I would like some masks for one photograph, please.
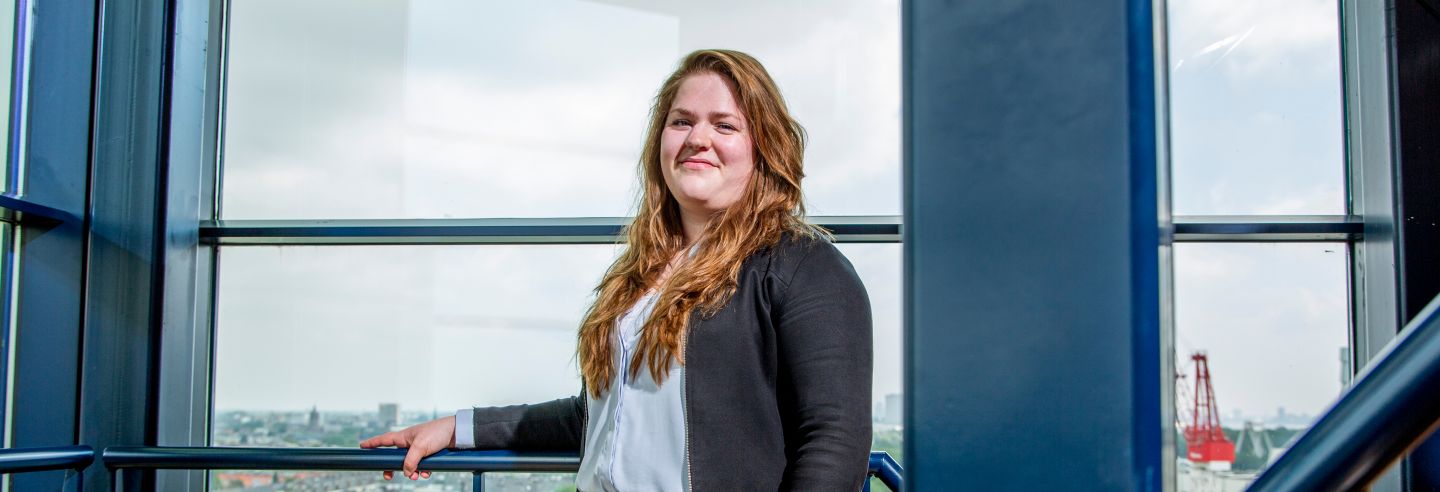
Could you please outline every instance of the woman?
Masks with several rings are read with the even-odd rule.
[[[409,447],[402,470],[411,479],[429,477],[416,468],[421,458],[447,447],[579,451],[583,458],[576,485],[582,490],[859,490],[865,477],[870,443],[871,323],[868,296],[853,269],[820,229],[805,223],[801,189],[804,131],[790,116],[776,85],[758,62],[743,52],[704,49],[688,55],[658,93],[641,159],[643,191],[637,215],[628,228],[628,247],[603,278],[578,334],[578,356],[583,382],[581,395],[534,405],[477,408],[363,441],[361,447]]]

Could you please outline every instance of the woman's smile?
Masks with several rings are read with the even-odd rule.
[[[682,167],[693,170],[703,170],[718,167],[712,162],[703,158],[692,157],[682,160]]]

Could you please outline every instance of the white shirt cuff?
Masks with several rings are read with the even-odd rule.
[[[473,415],[473,409],[468,408],[457,411],[455,417],[455,433],[454,440],[456,449],[471,449],[475,447],[473,428],[474,428]]]

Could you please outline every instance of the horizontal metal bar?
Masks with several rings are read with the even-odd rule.
[[[226,220],[201,222],[200,239],[210,244],[231,245],[410,245],[433,244],[613,244],[623,240],[621,232],[631,219],[626,217],[584,217],[576,218],[425,219],[363,220]],[[825,216],[809,218],[812,222],[831,230],[839,242],[899,242],[900,216]]]
[[[472,219],[228,220],[201,222],[201,239],[209,244],[232,245],[412,245],[435,244],[613,244],[623,240],[622,229],[631,219],[626,217],[584,217],[578,218]],[[1358,240],[1362,235],[1363,224],[1358,217],[1333,215],[1289,216],[1238,215],[1234,216],[1177,216],[1174,220],[1173,240],[1177,242],[1313,242]],[[838,242],[851,243],[877,242],[888,243],[900,242],[900,216],[819,216],[809,220],[832,231]]]
[[[102,461],[108,469],[196,470],[215,469],[277,470],[330,470],[367,471],[399,470],[406,454],[406,449],[296,448],[158,447],[110,446],[102,452]],[[433,471],[536,472],[575,472],[579,466],[579,457],[572,453],[519,453],[511,451],[454,451],[446,450],[421,460],[420,469]]]
[[[43,227],[47,227],[74,220],[74,216],[61,210],[29,201],[17,196],[8,194],[0,194],[0,220],[13,223]]]
[[[1256,479],[1248,491],[1364,490],[1392,464],[1421,442],[1440,425],[1440,398],[1435,398],[1436,388],[1440,388],[1440,296],[1436,296],[1400,333],[1357,378],[1349,390],[1274,463]]]
[[[240,469],[251,470],[315,470],[380,471],[401,469],[406,449],[297,448],[154,447],[111,446],[102,451],[102,461],[108,469],[197,470]],[[578,471],[580,458],[572,453],[522,453],[500,450],[478,451],[456,451],[446,450],[421,460],[419,469],[430,471],[501,472],[547,472],[570,473]],[[873,451],[869,460],[869,474],[877,477],[892,490],[900,491],[903,470],[886,451]]]
[[[1363,229],[1363,223],[1359,217],[1338,215],[1286,216],[1240,215],[1236,216],[1178,216],[1174,218],[1174,231],[1173,240],[1177,242],[1304,242],[1347,241],[1360,239]]]
[[[47,447],[0,449],[0,474],[66,469],[81,470],[93,463],[95,456],[94,450],[90,446],[83,445],[79,446]]]

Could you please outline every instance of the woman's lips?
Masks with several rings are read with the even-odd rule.
[[[706,160],[700,159],[686,159],[682,162],[682,166],[688,169],[697,170],[705,169],[715,167],[714,164]]]

